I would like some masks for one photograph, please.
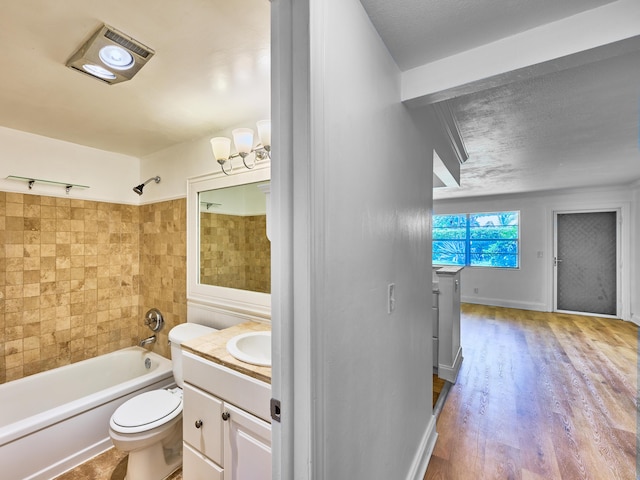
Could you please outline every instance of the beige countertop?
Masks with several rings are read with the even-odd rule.
[[[228,353],[226,346],[227,342],[235,336],[240,334],[257,331],[271,331],[270,325],[257,322],[246,322],[187,341],[182,344],[183,349],[208,360],[224,366],[256,379],[271,384],[271,367],[259,366],[240,361]]]

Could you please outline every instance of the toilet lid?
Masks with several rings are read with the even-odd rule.
[[[126,430],[133,429],[137,430],[153,428],[174,418],[182,412],[182,401],[181,396],[166,390],[161,389],[142,393],[127,401],[116,409],[111,419],[113,424]]]

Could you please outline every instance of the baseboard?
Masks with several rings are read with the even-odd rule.
[[[446,380],[454,384],[456,383],[457,378],[461,365],[463,358],[462,353],[462,349],[463,348],[459,347],[452,366],[440,364],[438,366],[438,370],[437,374],[439,378]]]
[[[54,478],[78,466],[96,456],[108,450],[114,446],[109,436],[79,452],[77,452],[64,459],[63,459],[56,463],[48,466],[42,470],[30,476],[27,480],[46,480]]]
[[[501,299],[472,296],[463,296],[460,300],[464,303],[476,304],[501,307],[537,311],[547,311],[546,304],[538,302],[524,302]]]
[[[640,315],[636,314],[633,314],[631,318],[631,322],[632,322],[637,325],[640,326]]]
[[[408,474],[407,476],[407,480],[423,480],[430,459],[433,452],[438,435],[436,431],[436,417],[432,415],[421,441],[417,452]]]

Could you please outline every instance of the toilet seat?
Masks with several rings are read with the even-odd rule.
[[[121,433],[137,433],[147,431],[165,424],[181,414],[182,410],[182,395],[163,389],[143,393],[134,397],[118,407],[112,416],[110,422],[110,427],[115,431]]]

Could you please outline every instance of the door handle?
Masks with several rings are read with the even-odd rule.
[[[562,261],[563,260],[556,257],[554,257],[554,266],[556,266],[557,267]]]

